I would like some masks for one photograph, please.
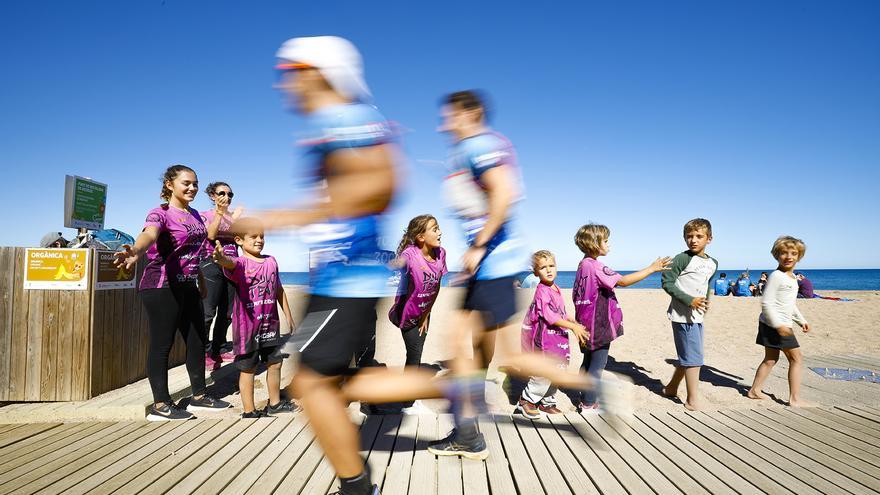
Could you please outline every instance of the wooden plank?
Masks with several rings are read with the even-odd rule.
[[[15,264],[13,290],[13,321],[11,345],[12,353],[10,357],[9,384],[7,400],[14,401],[22,401],[26,399],[28,333],[27,328],[30,291],[23,290],[25,252],[25,248],[15,248],[14,260]]]
[[[661,451],[657,449],[642,437],[626,422],[624,417],[610,418],[606,415],[599,416],[612,430],[603,431],[597,428],[606,438],[613,437],[618,437],[627,443],[627,448],[643,456],[654,468],[674,485],[675,489],[688,494],[709,493],[704,487],[699,484],[673,462]],[[658,486],[652,483],[648,483],[657,491]]]
[[[854,407],[851,405],[841,406],[843,405],[839,405],[834,407],[852,415],[857,416],[865,420],[871,421],[873,423],[880,423],[880,419],[873,414]]]
[[[429,442],[437,440],[438,424],[436,415],[419,415],[418,423],[417,439],[409,481],[409,493],[413,495],[437,495],[437,467],[434,455],[427,451]],[[493,484],[493,493],[497,492]]]
[[[124,368],[127,362],[125,359],[124,335],[130,331],[127,321],[127,310],[124,291],[118,290],[111,290],[113,293],[114,304],[113,309],[113,317],[111,321],[116,322],[113,332],[114,351],[113,355],[111,371],[111,378],[110,382],[113,389],[127,385]]]
[[[92,303],[92,292],[91,288],[85,291],[77,291],[74,295],[74,308],[71,359],[73,360],[71,376],[71,400],[86,400],[92,397],[91,392],[91,382],[90,375],[92,367],[92,320],[93,316]],[[94,285],[91,280],[90,286]]]
[[[461,469],[462,459],[456,456],[438,456],[437,460],[438,464],[438,493],[445,495],[459,495],[463,493],[462,468]],[[453,426],[452,414],[442,414],[438,416],[438,427],[439,431],[451,431]]]
[[[720,413],[710,414],[706,413],[705,421],[721,424],[747,438],[752,442],[776,453],[786,461],[782,464],[776,464],[782,466],[791,463],[791,469],[802,470],[816,475],[840,487],[839,489],[826,491],[826,493],[835,493],[842,490],[853,494],[863,492],[865,487],[823,464],[800,452],[784,447],[760,431],[746,426]]]
[[[864,427],[874,430],[880,428],[880,424],[879,423],[845,410],[838,406],[836,406],[827,411],[842,420],[861,425]],[[820,408],[812,408],[816,410]]]
[[[300,493],[312,475],[318,467],[323,456],[323,452],[316,437],[299,459],[289,470],[279,484],[272,493],[285,494],[296,494]],[[269,493],[269,491],[256,491],[257,485],[255,484],[248,493]]]
[[[25,401],[41,401],[41,383],[43,340],[43,321],[44,307],[43,302],[46,291],[40,290],[30,290],[28,304],[26,366]]]
[[[251,486],[246,493],[253,495],[261,495],[275,492],[278,487],[290,473],[295,466],[299,465],[304,456],[312,451],[312,444],[316,444],[314,434],[310,428],[305,427],[302,431],[283,451],[271,465]],[[229,492],[238,494],[242,492]]]
[[[461,462],[463,489],[463,493],[467,495],[471,494],[476,495],[481,495],[489,493],[489,484],[487,474],[485,461],[479,460],[472,460],[463,458]],[[388,493],[395,493],[390,491]]]
[[[82,494],[99,486],[103,486],[120,473],[142,461],[146,458],[176,441],[183,435],[197,429],[201,424],[205,430],[209,425],[197,421],[163,422],[160,427],[137,441],[106,458],[96,462],[86,468],[79,470],[75,475],[64,479],[58,487],[62,487],[66,495]]]
[[[839,414],[835,414],[829,411],[818,408],[791,408],[790,412],[819,424],[823,424],[836,431],[857,439],[862,439],[869,442],[874,445],[880,443],[880,427],[873,428],[845,418]]]
[[[861,369],[874,370],[880,370],[880,358],[851,354],[843,354],[841,355],[835,355],[835,358],[841,359],[846,362],[853,363],[856,367],[860,367]]]
[[[75,441],[84,429],[95,428],[95,423],[69,423],[50,430],[42,434],[31,437],[13,445],[0,449],[0,472],[4,471],[5,465],[10,462],[21,459],[26,456],[30,455],[35,451],[42,449],[45,451],[50,451],[61,445]],[[15,425],[24,427],[25,424]]]
[[[159,462],[120,488],[121,493],[164,493],[244,431],[254,425],[255,421],[233,420],[222,420],[218,426],[223,426],[223,431],[204,440],[200,438]]]
[[[9,394],[10,370],[12,355],[15,351],[12,346],[15,276],[15,248],[3,247],[0,250],[0,401],[10,400]]]
[[[533,423],[540,438],[565,480],[570,490],[576,495],[585,494],[598,494],[599,492],[587,474],[581,467],[579,463],[560,436],[551,422],[537,421]]]
[[[27,424],[3,434],[0,438],[0,448],[12,447],[17,450],[20,442],[39,435],[42,433],[55,428],[61,425],[60,423],[37,423],[35,424]]]
[[[697,435],[689,429],[684,428],[674,429],[650,414],[646,414],[636,417],[643,423],[687,455],[692,460],[711,472],[733,490],[743,495],[764,493],[745,478],[699,448],[697,444],[690,440]]]
[[[255,421],[256,424],[247,430],[246,434],[240,435],[211,457],[174,487],[172,492],[182,494],[196,493],[203,494],[217,494],[241,472],[246,469],[258,454],[276,438],[292,421],[293,417],[287,418],[266,418]]]
[[[859,415],[865,418],[870,419],[876,422],[880,422],[880,414],[873,409],[860,404],[855,404],[848,406],[848,410],[857,411]]]
[[[811,367],[816,367],[816,365],[821,367],[845,369],[850,370],[857,369],[872,370],[873,366],[867,364],[856,360],[840,356],[822,355],[818,356],[810,356],[806,358],[806,363]]]
[[[644,423],[631,416],[621,416],[623,421],[638,438],[629,433],[620,432],[638,451],[648,454],[648,458],[659,468],[665,469],[670,473],[674,472],[673,466],[691,477],[698,483],[698,487],[693,486],[685,480],[680,480],[677,475],[672,474],[672,481],[680,488],[687,493],[695,493],[706,492],[714,494],[732,494],[737,493],[725,484],[711,472],[691,459],[674,445],[659,435]],[[661,456],[671,462],[672,466],[668,466]],[[644,446],[638,439],[639,437],[644,441]],[[623,429],[622,425],[618,430],[619,432]]]
[[[57,393],[56,387],[57,379],[56,362],[58,358],[59,314],[58,312],[60,291],[44,291],[43,296],[44,301],[42,333],[40,401],[55,401]]]
[[[530,458],[532,466],[541,466],[536,471],[544,491],[548,493],[568,494],[572,493],[565,479],[555,463],[553,457],[546,448],[535,428],[532,421],[516,415],[511,420],[516,427],[524,449]]]
[[[145,457],[130,464],[122,463],[120,472],[115,473],[107,472],[106,476],[98,476],[89,479],[70,490],[71,494],[76,493],[89,493],[105,495],[112,493],[130,493],[117,490],[151,470],[157,470],[168,469],[167,464],[161,464],[169,459],[178,459],[181,452],[192,445],[198,446],[211,441],[230,427],[232,423],[228,421],[212,420],[192,420],[184,422],[187,426],[195,425],[187,431],[181,431],[182,435],[176,438],[169,435],[166,443],[157,445],[157,449]],[[162,476],[161,473],[154,476]]]
[[[681,493],[679,489],[667,479],[661,471],[656,468],[622,438],[607,422],[622,422],[612,416],[601,418],[594,414],[584,416],[587,421],[632,469],[657,493]]]
[[[88,374],[90,383],[90,396],[94,397],[107,391],[103,381],[103,372],[102,368],[104,361],[104,350],[105,346],[104,339],[106,323],[105,315],[106,307],[107,291],[93,291],[93,302],[91,328],[90,354],[91,372]]]
[[[56,354],[56,368],[57,372],[56,381],[56,400],[70,401],[78,398],[72,392],[72,373],[74,366],[74,361],[81,365],[80,361],[72,354],[73,350],[74,319],[75,315],[74,296],[73,291],[60,291],[59,302],[58,350]]]
[[[641,478],[599,434],[590,425],[584,417],[578,414],[565,415],[584,440],[624,487],[631,493],[650,493],[651,489]]]
[[[285,425],[283,431],[241,472],[233,479],[229,483],[220,493],[231,495],[245,493],[272,465],[283,460],[284,450],[302,433],[307,422],[304,415],[296,415],[291,421]]]
[[[384,415],[382,424],[369,454],[368,460],[371,470],[372,482],[380,487],[383,486],[388,467],[393,449],[402,419],[400,415]]]
[[[558,415],[549,415],[548,419],[581,466],[601,493],[619,495],[627,493],[625,489],[582,437],[574,426],[567,418],[576,414],[566,414],[563,418]]]
[[[145,369],[140,369],[136,367],[136,354],[142,350],[139,346],[141,345],[140,313],[142,310],[142,305],[137,295],[136,289],[124,289],[125,296],[126,316],[126,326],[124,346],[125,346],[125,353],[124,370],[125,368],[124,380],[126,384],[132,383],[140,379],[141,375],[145,375]]]
[[[30,472],[25,476],[16,480],[17,488],[13,493],[18,494],[30,494],[42,490],[70,475],[74,475],[79,469],[83,468],[108,456],[143,437],[161,426],[161,423],[129,423],[126,427],[85,449],[70,453],[52,462],[45,464]],[[47,493],[63,493],[60,489],[52,488]]]
[[[771,420],[779,422],[784,428],[788,428],[801,434],[807,435],[813,439],[860,459],[875,466],[880,467],[880,457],[876,453],[878,449],[870,444],[838,434],[833,430],[800,417],[774,408],[774,409],[761,410],[755,411]],[[880,476],[880,468],[876,472]]]
[[[783,483],[788,489],[798,493],[813,493],[817,494],[838,492],[839,488],[812,473],[808,473],[795,467],[773,449],[768,449],[720,423],[712,421],[707,415],[696,413],[690,414],[678,413],[673,416],[696,430],[720,446],[728,448],[730,452],[751,466],[758,466],[763,474]]]
[[[761,432],[767,437],[788,448],[821,463],[871,489],[880,490],[880,480],[873,477],[861,471],[840,456],[829,450],[818,450],[814,447],[818,446],[817,442],[804,443],[783,433],[776,423],[751,411],[729,410],[721,413],[748,427]]]
[[[407,493],[409,487],[410,477],[418,428],[419,417],[414,415],[402,416],[397,439],[394,445],[386,475],[385,481],[381,488],[383,492],[392,493]]]
[[[114,320],[115,302],[113,291],[99,291],[104,295],[103,322],[102,347],[102,360],[98,363],[102,377],[101,380],[101,391],[103,392],[115,389],[113,382],[113,364],[118,355],[118,349],[115,342],[115,335],[119,333],[117,328],[118,322]]]
[[[81,453],[83,448],[92,449],[97,448],[113,440],[114,436],[139,428],[142,424],[133,424],[117,423],[102,428],[59,449],[22,463],[9,463],[16,467],[0,475],[0,492],[6,492],[11,489],[19,487],[33,479],[31,475],[35,470],[39,470],[48,465],[55,465],[55,461],[71,454]]]
[[[20,424],[16,424],[12,423],[14,424],[0,424],[0,435],[1,435],[7,431],[23,426]],[[20,404],[13,404],[5,407],[10,409]]]

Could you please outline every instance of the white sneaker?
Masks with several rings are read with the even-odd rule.
[[[407,415],[432,415],[436,414],[435,412],[426,406],[420,401],[416,400],[412,406],[404,408],[401,411],[402,414]]]

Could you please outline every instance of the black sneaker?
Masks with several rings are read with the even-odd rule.
[[[226,409],[232,407],[229,403],[219,399],[217,399],[205,394],[198,398],[192,397],[187,407],[188,410],[195,409],[193,410],[216,411]]]
[[[262,411],[264,415],[268,416],[273,415],[295,413],[302,411],[302,407],[289,400],[281,400],[277,405],[267,405]]]
[[[460,456],[468,459],[479,460],[484,460],[489,456],[489,451],[482,434],[478,434],[474,441],[467,443],[460,443],[458,439],[454,439],[428,446],[427,451],[435,455],[442,456]]]
[[[154,404],[151,407],[146,419],[149,421],[175,421],[196,419],[193,414],[183,409],[178,408],[172,401],[168,403],[164,403],[158,407]]]
[[[441,439],[428,442],[429,447],[442,444],[447,443],[451,441],[456,437],[457,433],[457,429],[453,428],[447,436]]]
[[[381,495],[378,485],[372,485],[370,489],[369,495]],[[345,495],[342,490],[337,491],[329,493],[328,495]]]
[[[241,417],[243,419],[256,419],[264,417],[268,416],[266,415],[264,411],[260,410],[253,410],[255,411],[247,412],[242,412]]]

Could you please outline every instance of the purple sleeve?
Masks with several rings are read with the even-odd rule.
[[[231,270],[229,269],[223,268],[224,275],[234,283],[243,283],[244,279],[245,265],[246,263],[243,257],[237,257],[233,258],[235,265]]]
[[[160,207],[150,210],[145,220],[144,229],[148,227],[155,227],[164,230],[166,223],[166,211]]]
[[[614,289],[617,283],[623,276],[603,264],[597,263],[595,274],[600,287],[604,287],[608,289]]]
[[[561,309],[557,307],[558,301],[554,302],[552,295],[548,290],[543,290],[539,291],[536,291],[536,309],[539,317],[546,321],[549,326],[561,320],[566,319]]]
[[[440,250],[439,259],[441,263],[441,267],[440,274],[441,277],[447,273],[448,273],[448,270],[446,262],[446,251],[441,246]]]

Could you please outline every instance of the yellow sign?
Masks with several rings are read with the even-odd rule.
[[[58,248],[54,249],[28,248],[26,252],[25,266],[24,289],[79,290],[86,290],[88,286],[89,249],[74,249]]]
[[[100,250],[95,252],[95,269],[94,274],[95,286],[95,290],[135,288],[135,269],[127,270],[121,267],[116,267],[114,263],[115,258],[113,251],[102,251]]]

